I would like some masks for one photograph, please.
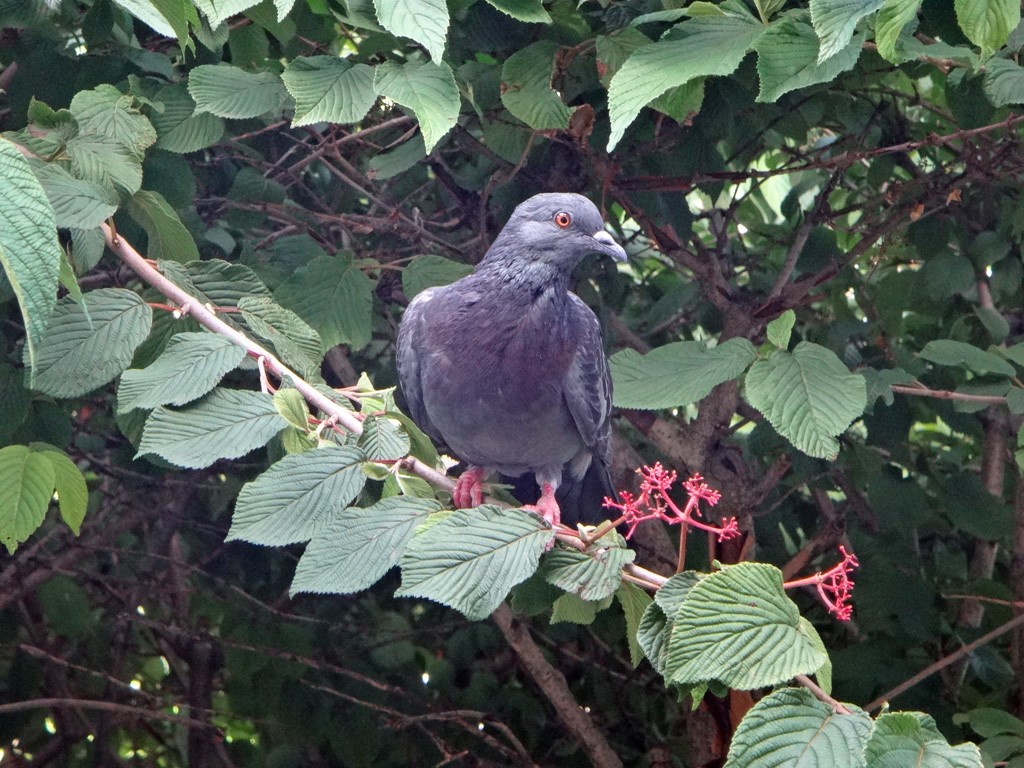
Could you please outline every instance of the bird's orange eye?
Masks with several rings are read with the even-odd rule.
[[[567,212],[563,211],[555,214],[554,221],[559,228],[568,228],[572,222],[572,216]]]

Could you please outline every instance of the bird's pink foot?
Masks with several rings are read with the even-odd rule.
[[[542,487],[542,493],[536,504],[524,506],[523,508],[537,513],[550,523],[553,527],[557,527],[560,523],[560,509],[557,501],[555,495],[554,487],[549,483],[544,483]]]
[[[459,476],[452,492],[453,505],[457,508],[467,508],[480,506],[483,502],[483,492],[482,481],[487,471],[480,467],[470,467]]]

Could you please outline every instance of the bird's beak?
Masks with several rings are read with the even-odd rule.
[[[595,250],[609,256],[614,260],[623,262],[627,261],[628,257],[625,251],[613,238],[607,231],[601,230],[591,236],[597,244]]]

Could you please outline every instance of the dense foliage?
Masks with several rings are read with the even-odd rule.
[[[1024,167],[1020,7],[1009,0],[601,1],[481,0],[98,0],[93,2],[0,0],[0,352],[0,763],[42,765],[680,765],[963,766],[1024,761],[1024,347],[1024,218],[1017,181]],[[627,265],[585,261],[576,290],[601,316],[615,381],[616,470],[627,527],[640,520],[632,548],[613,530],[555,532],[501,494],[479,510],[450,512],[443,459],[395,404],[394,337],[402,306],[420,290],[466,275],[515,205],[535,191],[581,191],[600,205],[632,258]],[[710,535],[679,535],[701,504]],[[665,468],[705,477],[671,488]]]

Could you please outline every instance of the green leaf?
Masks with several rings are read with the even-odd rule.
[[[370,415],[363,421],[363,431],[359,438],[358,443],[368,458],[375,460],[390,460],[401,459],[410,453],[410,440],[397,421],[377,415]]]
[[[27,539],[42,523],[54,491],[56,478],[52,462],[42,452],[23,445],[13,445],[0,449],[0,486],[4,491],[0,496],[0,540],[12,555],[19,544]]]
[[[825,660],[822,666],[815,670],[814,674],[820,686],[827,694],[831,694],[832,690],[832,677],[833,667],[826,648],[821,638],[813,624],[802,615],[799,622],[804,633],[817,650],[821,653]]]
[[[783,314],[768,323],[766,333],[768,341],[780,349],[784,350],[788,349],[789,344],[796,317],[793,310],[786,310]]]
[[[154,3],[143,0],[113,0],[114,4],[123,9],[158,33],[166,37],[176,37],[175,29],[169,21],[157,9]]]
[[[324,529],[361,491],[366,479],[360,468],[365,458],[362,451],[350,446],[327,445],[304,453],[288,455],[273,465],[255,480],[245,484],[239,494],[227,540],[241,540],[262,545],[277,546],[306,541],[322,535]]]
[[[784,94],[797,89],[834,80],[842,73],[851,69],[857,64],[863,42],[863,35],[856,35],[834,55],[819,63],[819,41],[804,12],[781,18],[771,24],[766,32],[757,41],[758,62],[757,66],[761,85],[757,101],[762,102],[775,102]]]
[[[58,303],[38,350],[35,373],[29,381],[32,388],[60,398],[77,397],[88,393],[112,380],[127,368],[137,347],[147,338],[152,324],[152,310],[135,292],[117,288],[104,288],[84,294],[84,304],[78,304],[70,297],[65,297]]]
[[[296,369],[299,374],[308,379],[320,378],[320,364],[324,356],[323,344],[318,333],[301,319],[297,314],[281,306],[271,298],[259,296],[245,296],[237,303],[244,319],[255,335],[270,342],[286,364]]]
[[[189,36],[189,27],[200,27],[200,20],[195,6],[188,0],[150,0],[152,5],[173,28],[173,36],[177,38],[182,55],[189,49],[195,51],[195,44]]]
[[[180,333],[173,336],[160,356],[145,369],[129,369],[123,373],[117,391],[117,413],[125,413],[133,409],[150,409],[165,405],[184,405],[203,396],[213,389],[227,373],[237,367],[245,357],[245,349],[226,337],[203,331]]]
[[[345,259],[326,255],[316,258],[297,270],[275,290],[274,296],[280,304],[293,311],[318,332],[325,347],[329,348],[339,344],[348,344],[354,349],[361,349],[369,342],[372,328],[373,283],[364,273]]]
[[[232,16],[249,9],[258,4],[260,0],[195,0],[195,4],[204,14],[209,21],[211,28],[215,28]]]
[[[551,85],[554,67],[559,48],[554,41],[540,40],[514,53],[503,64],[501,76],[501,101],[511,114],[535,130],[564,129],[568,127],[571,111]]]
[[[832,351],[804,340],[792,352],[778,351],[767,360],[758,360],[750,368],[745,378],[746,400],[768,418],[774,428],[800,450],[816,458],[834,458],[839,448],[836,438],[864,411],[866,403],[866,383],[863,376],[850,372]]]
[[[747,52],[766,28],[750,16],[737,14],[724,14],[692,18],[677,25],[658,42],[641,47],[630,56],[611,80],[608,95],[611,129],[607,150],[612,151],[643,107],[671,88],[680,86],[698,77],[730,74],[737,68]]]
[[[666,672],[665,662],[667,654],[668,644],[671,633],[671,624],[663,609],[656,603],[651,602],[646,608],[640,620],[637,630],[637,643],[644,655],[650,662],[655,671],[664,676]]]
[[[875,720],[875,728],[867,745],[865,754],[869,768],[900,768],[907,765],[920,766],[924,768],[982,768],[981,757],[977,746],[970,743],[952,747],[939,731],[932,717],[920,712],[899,712],[882,714]]]
[[[0,137],[0,186],[3,190],[0,200],[0,264],[17,299],[27,332],[26,357],[31,369],[37,365],[37,348],[49,321],[56,299],[62,249],[58,242],[53,211],[43,190],[24,157],[14,144]]]
[[[66,149],[71,161],[71,171],[73,175],[116,191],[122,195],[131,196],[141,188],[143,172],[140,158],[135,154],[134,150],[112,137],[99,134],[80,134],[68,142]]]
[[[430,527],[411,541],[401,559],[402,583],[395,596],[427,598],[454,608],[471,620],[485,619],[498,607],[512,587],[526,579],[536,570],[541,553],[552,539],[554,532],[533,514],[520,510],[505,510],[486,505],[477,508],[458,510]]]
[[[290,589],[292,595],[302,592],[323,593],[347,593],[358,592],[371,586],[398,563],[408,543],[429,514],[439,511],[440,505],[435,501],[403,496],[386,498],[368,508],[350,507],[331,517],[309,544],[299,561]]]
[[[810,0],[810,10],[813,27],[821,42],[817,63],[822,63],[847,48],[853,36],[856,25],[864,17],[878,10],[883,4],[884,0]]]
[[[550,15],[546,10],[540,0],[487,0],[488,3],[501,12],[519,21],[527,23],[541,23],[550,24],[552,20]]]
[[[190,233],[174,210],[159,193],[147,190],[141,190],[133,195],[128,205],[129,214],[146,232],[148,240],[147,257],[156,260],[170,260],[184,263],[199,259],[199,252]]]
[[[565,623],[571,623],[584,626],[592,624],[601,607],[598,603],[586,601],[573,594],[562,594],[553,602],[550,624]]]
[[[368,179],[375,180],[384,180],[392,178],[410,169],[426,157],[425,147],[422,134],[417,132],[415,135],[392,150],[375,155],[368,160],[366,174]]]
[[[80,135],[96,134],[105,136],[127,147],[140,162],[144,158],[146,150],[156,142],[157,134],[153,126],[137,107],[135,98],[129,94],[125,94],[110,84],[102,84],[91,90],[77,92],[68,109],[78,122]]]
[[[402,270],[402,283],[403,293],[410,300],[427,288],[449,284],[472,273],[474,267],[470,265],[454,261],[441,256],[428,254],[416,257]]]
[[[648,606],[652,603],[652,598],[641,588],[634,584],[624,581],[614,593],[622,608],[626,625],[626,632],[632,666],[636,669],[644,657],[644,652],[637,639],[638,632],[641,619]]]
[[[1007,734],[1024,737],[1024,722],[1003,710],[983,707],[983,708],[974,709],[965,714],[954,716],[954,723],[959,724],[966,721],[974,732],[985,738]]]
[[[84,476],[76,464],[64,453],[58,449],[43,443],[34,443],[31,448],[42,453],[51,464],[54,472],[54,486],[57,496],[61,517],[71,529],[75,536],[79,536],[81,526],[87,512],[88,500],[88,489]]]
[[[1024,68],[1010,60],[994,58],[986,62],[983,84],[985,94],[991,103],[998,107],[1014,104],[1024,103]]]
[[[409,38],[422,45],[428,52],[432,60],[439,63],[443,56],[449,23],[449,14],[445,0],[373,0],[377,17],[383,27],[396,36]]]
[[[289,62],[282,75],[284,85],[295,101],[295,110],[291,125],[295,127],[321,122],[346,124],[361,121],[376,100],[376,94],[373,88],[373,68],[367,65],[332,56],[300,57]]]
[[[155,454],[169,462],[185,468],[203,468],[222,458],[238,458],[263,445],[288,425],[277,413],[270,395],[259,392],[216,388],[200,400],[180,409],[161,406],[154,410],[146,421],[137,456]]]
[[[275,115],[281,111],[289,95],[279,77],[269,72],[251,73],[230,65],[201,65],[190,71],[187,91],[196,104],[195,113],[208,112],[223,118],[252,118],[269,113]]]
[[[675,407],[696,402],[704,398],[718,385],[736,378],[754,361],[757,352],[747,339],[734,338],[709,349],[699,341],[674,342],[657,348],[642,356],[634,350],[628,349],[613,355],[609,362],[614,385],[613,390],[615,405],[624,408],[654,409]]]
[[[790,679],[798,674],[811,674],[822,666],[827,659],[804,632],[797,608],[783,590],[781,572],[773,566],[759,563],[740,563],[704,577],[689,590],[675,617],[665,661],[668,681],[684,685],[717,680],[730,687],[745,690],[774,685]]]
[[[861,710],[854,708],[851,714],[836,714],[829,705],[817,700],[811,692],[802,688],[784,688],[775,691],[759,701],[743,718],[732,739],[725,768],[779,768],[793,766],[827,766],[831,768],[862,768],[866,765],[863,751],[873,727],[872,719]]]
[[[543,559],[541,570],[546,580],[568,593],[574,594],[586,601],[599,601],[613,594],[622,583],[622,568],[635,559],[635,552],[624,547],[598,547],[594,545],[592,554],[569,548],[556,548],[546,554]]]
[[[273,400],[276,410],[289,425],[303,432],[308,432],[310,428],[309,418],[311,414],[307,403],[302,395],[296,389],[287,389],[283,388],[274,393]]]
[[[983,58],[988,58],[1005,44],[1010,34],[1018,25],[1021,19],[1020,3],[1015,0],[953,0],[959,26],[969,40],[981,49]]]
[[[59,574],[40,585],[36,593],[38,601],[48,625],[59,635],[70,640],[75,641],[83,637],[96,622],[90,608],[90,600],[85,590],[67,575]]]
[[[885,0],[878,13],[875,28],[875,38],[879,54],[891,63],[902,63],[902,57],[897,54],[896,46],[902,30],[912,21],[916,18],[923,0]]]
[[[150,119],[158,135],[157,148],[177,153],[188,153],[206,148],[218,141],[224,133],[224,120],[205,111],[195,114],[196,104],[188,93],[186,83],[179,83],[159,89],[154,101],[160,108],[149,112]]]
[[[986,351],[967,343],[946,339],[929,341],[919,354],[921,358],[940,365],[962,367],[982,375],[991,374],[1010,377],[1016,374],[1014,366],[995,353]]]
[[[421,128],[427,153],[431,152],[436,145],[455,125],[460,109],[460,97],[452,69],[445,63],[408,61],[404,64],[388,61],[377,66],[374,78],[374,88],[378,94],[412,110]]]
[[[33,171],[53,209],[56,225],[61,228],[93,229],[112,216],[118,208],[119,198],[114,190],[94,182],[75,178],[62,167],[54,163],[48,163],[35,159],[30,159],[29,163]]]

